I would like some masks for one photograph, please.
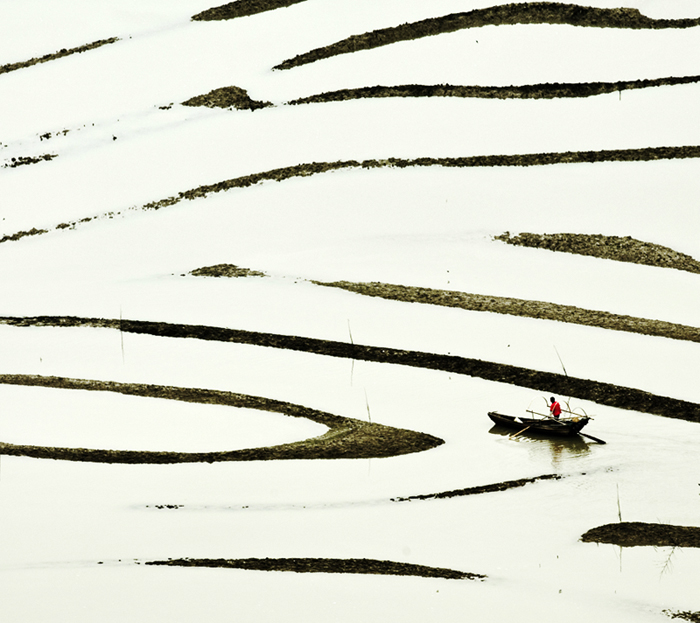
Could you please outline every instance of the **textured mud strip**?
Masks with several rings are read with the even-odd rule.
[[[408,502],[416,500],[431,500],[499,492],[520,487],[543,480],[559,480],[568,476],[561,474],[546,474],[540,476],[489,484],[461,489],[430,494],[426,494],[403,497],[398,497],[389,499],[390,502]],[[177,504],[156,504],[152,507],[160,510],[177,510],[181,508],[185,508],[185,505]],[[246,509],[250,509],[251,505],[246,505],[240,508]],[[289,506],[279,507],[280,508],[294,508]],[[264,507],[270,509],[269,504]],[[147,504],[146,508],[150,508],[151,506]],[[376,504],[377,500],[370,503]],[[303,508],[307,508],[306,504]]]
[[[57,157],[57,154],[44,154],[39,156],[26,156],[12,157],[10,161],[4,164],[2,168],[15,168],[21,166],[35,164],[44,161],[49,161]]]
[[[192,271],[190,274],[194,276],[213,277],[237,278],[246,277],[264,277],[267,275],[263,272],[257,271],[241,267],[231,264],[220,264],[211,266],[199,268]]]
[[[458,86],[445,84],[435,85],[422,85],[378,86],[338,90],[289,101],[289,105],[330,102],[372,98],[409,97],[449,97],[499,99],[536,99],[581,98],[630,90],[693,83],[700,81],[700,76],[688,76],[613,82],[563,83],[546,83],[517,86]]]
[[[274,106],[271,102],[258,101],[250,98],[246,90],[235,86],[230,86],[213,90],[206,94],[194,97],[182,103],[185,106],[196,107],[201,106],[213,108],[234,108],[240,110],[249,110],[253,111],[259,109]]]
[[[376,282],[370,283],[340,282],[313,282],[319,285],[339,288],[359,294],[406,302],[427,304],[458,308],[470,311],[478,311],[556,321],[686,341],[700,342],[700,328],[662,321],[615,314],[608,312],[584,309],[568,305],[561,305],[547,302],[467,293],[454,291],[396,285]]]
[[[513,245],[595,257],[645,265],[675,269],[700,274],[700,263],[690,256],[661,245],[640,241],[630,237],[624,237],[567,233],[547,234],[522,233],[512,236],[507,231],[494,239]]]
[[[636,522],[621,522],[604,525],[587,531],[580,539],[585,542],[609,543],[625,547],[646,546],[663,547],[667,546],[674,547],[700,547],[700,527],[694,527]]]
[[[464,29],[495,25],[534,24],[562,24],[583,27],[630,29],[647,29],[688,28],[700,25],[700,19],[653,19],[643,15],[639,10],[630,8],[607,9],[552,2],[531,2],[501,5],[417,21],[353,36],[325,47],[315,49],[282,62],[274,69],[288,69],[338,55],[376,48],[398,42],[453,32]]]
[[[77,326],[110,328],[132,333],[248,344],[266,347],[313,353],[328,356],[383,363],[387,363],[454,373],[561,395],[569,396],[617,408],[637,411],[700,423],[700,404],[657,395],[637,389],[515,366],[456,356],[362,345],[303,337],[256,332],[198,325],[186,325],[157,322],[45,316],[47,317],[0,318],[0,323],[15,326]]]
[[[63,49],[55,53],[45,55],[38,58],[33,58],[26,61],[10,64],[0,65],[0,74],[2,74],[32,66],[38,64],[43,63],[65,57],[76,53],[80,53],[100,47],[104,45],[113,43],[119,40],[118,36],[112,38],[96,41],[92,43],[69,49]]]
[[[454,579],[484,580],[487,576],[479,574],[413,564],[369,559],[298,558],[266,558],[228,559],[189,559],[185,558],[145,562],[146,565],[221,568],[267,571],[281,571],[301,573],[331,573],[412,576],[433,578]]]
[[[33,236],[47,233],[50,230],[33,228],[29,230],[20,231],[10,235],[5,235],[0,238],[0,243],[11,241],[15,241],[19,240],[24,237],[29,236]]]
[[[672,619],[679,619],[684,621],[688,621],[692,623],[700,623],[700,612],[684,611],[679,611],[663,610],[663,613],[670,617]]]
[[[540,476],[509,481],[505,481],[498,483],[455,490],[431,494],[413,495],[415,496],[393,498],[392,501],[396,502],[400,502],[416,500],[426,500],[441,499],[471,495],[476,495],[485,493],[498,492],[514,488],[518,488],[538,481],[565,478],[560,474],[546,474]]]
[[[73,229],[80,224],[103,218],[110,218],[131,210],[156,210],[166,208],[185,200],[204,198],[211,194],[238,188],[244,188],[268,181],[281,181],[297,177],[305,177],[337,170],[360,168],[367,169],[439,166],[451,168],[535,166],[611,162],[635,162],[677,159],[700,158],[700,146],[675,147],[569,152],[557,152],[526,154],[477,156],[456,158],[430,158],[406,159],[392,158],[380,160],[320,162],[308,163],[247,175],[191,189],[170,197],[127,210],[86,217],[76,221],[60,223],[53,230]],[[34,229],[0,237],[0,243],[17,240],[23,236],[42,234],[49,230]]]
[[[192,20],[201,21],[207,21],[224,20],[247,16],[290,6],[306,0],[238,0],[206,10],[192,17]]]
[[[215,390],[113,382],[27,375],[0,375],[0,384],[80,390],[113,392],[125,395],[157,398],[204,404],[215,404],[274,412],[294,417],[302,417],[326,426],[330,429],[322,436],[298,442],[275,446],[229,451],[186,453],[180,452],[139,451],[51,447],[0,443],[0,454],[63,460],[110,463],[151,464],[234,461],[359,458],[382,458],[427,450],[443,444],[443,440],[430,435],[334,415],[294,404],[260,397]]]

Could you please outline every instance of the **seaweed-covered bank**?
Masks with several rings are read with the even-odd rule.
[[[226,4],[211,8],[194,15],[191,19],[194,21],[212,21],[232,19],[249,16],[281,8],[285,8],[306,0],[236,0]]]
[[[427,85],[410,84],[393,86],[385,86],[381,85],[331,91],[289,101],[290,105],[333,102],[361,99],[407,97],[411,98],[428,97],[447,97],[493,99],[544,99],[567,98],[584,98],[630,90],[695,83],[700,81],[700,76],[685,76],[610,82],[560,83],[544,83],[506,86],[454,85],[447,84]]]
[[[189,274],[193,276],[202,277],[244,278],[247,277],[264,277],[267,275],[263,272],[254,270],[232,264],[218,264],[192,270]]]
[[[435,305],[458,308],[470,311],[487,312],[568,323],[614,330],[695,342],[700,342],[700,328],[663,321],[616,314],[609,312],[585,309],[569,305],[560,305],[548,302],[411,286],[407,286],[377,282],[314,282],[319,285],[338,288],[363,295],[405,302]]]
[[[554,2],[526,2],[505,4],[408,23],[351,36],[335,43],[298,55],[279,64],[273,68],[284,70],[338,55],[371,49],[400,42],[471,28],[520,24],[553,24],[595,28],[636,29],[676,29],[693,27],[700,24],[700,19],[656,19],[645,16],[639,10],[631,8],[601,8]]]
[[[613,162],[643,162],[695,158],[700,158],[700,145],[689,145],[590,151],[530,153],[526,154],[506,154],[440,158],[426,157],[411,159],[395,158],[325,162],[314,162],[279,168],[225,180],[180,192],[176,195],[119,211],[93,215],[74,221],[65,222],[53,227],[52,231],[72,229],[81,224],[138,210],[158,210],[173,206],[184,200],[192,200],[204,198],[213,193],[223,192],[236,188],[245,188],[269,181],[279,182],[297,177],[304,177],[346,169],[366,169],[440,166],[448,168],[491,167],[523,167],[565,164]],[[49,229],[34,228],[0,237],[0,243],[18,240],[23,237],[49,233]]]
[[[143,451],[54,447],[0,443],[0,454],[38,458],[88,462],[142,464],[164,464],[206,462],[306,459],[383,458],[423,451],[444,444],[443,440],[427,434],[331,414],[291,403],[260,397],[217,390],[51,377],[28,375],[0,375],[0,384],[78,390],[113,392],[126,395],[166,399],[192,403],[213,404],[273,412],[288,416],[305,418],[328,427],[329,431],[318,437],[288,444],[231,451],[199,452]]]
[[[403,502],[410,501],[443,499],[488,493],[498,492],[520,487],[540,481],[549,480],[558,480],[566,477],[561,474],[545,474],[536,477],[526,478],[472,487],[429,494],[422,494],[405,497],[391,498],[395,502]]]
[[[638,240],[631,237],[609,236],[598,234],[555,233],[551,234],[538,234],[525,232],[515,235],[506,232],[493,239],[512,245],[589,256],[623,262],[680,270],[700,274],[700,262],[688,255],[658,244]]]
[[[20,327],[36,326],[77,327],[95,327],[117,329],[124,332],[175,338],[187,338],[249,344],[263,347],[284,349],[334,357],[393,364],[449,372],[587,400],[604,405],[700,423],[700,404],[654,394],[638,389],[564,375],[458,356],[371,346],[313,338],[250,331],[208,326],[132,320],[45,316],[41,317],[0,317],[0,323]],[[0,375],[0,382],[14,382],[3,379],[18,378],[22,375]]]
[[[0,74],[8,73],[14,71],[30,67],[34,65],[59,59],[77,53],[81,53],[98,48],[104,45],[111,44],[119,41],[119,37],[112,37],[107,39],[97,41],[70,49],[63,48],[60,51],[24,61],[8,64],[0,66]]]
[[[240,110],[248,110],[252,111],[273,106],[272,102],[253,100],[245,89],[235,86],[229,86],[216,89],[202,95],[193,97],[181,103],[185,106],[195,107],[202,106],[212,108],[234,108]]]
[[[608,524],[591,529],[581,536],[581,541],[585,542],[608,543],[626,547],[650,546],[657,547],[687,547],[700,548],[700,527],[683,526],[655,523],[631,522],[620,522],[618,523]]]
[[[484,580],[485,575],[429,566],[381,560],[367,559],[300,558],[258,558],[236,559],[192,559],[184,558],[159,561],[151,561],[144,563],[148,565],[189,567],[225,568],[264,571],[281,571],[303,573],[369,574],[425,577],[428,578]]]

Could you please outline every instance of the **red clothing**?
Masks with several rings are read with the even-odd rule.
[[[550,413],[556,418],[560,417],[561,411],[561,407],[559,403],[555,401],[555,402],[551,403],[550,408]]]

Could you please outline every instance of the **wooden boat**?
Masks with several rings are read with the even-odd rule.
[[[590,418],[583,416],[556,419],[548,417],[540,418],[533,418],[519,417],[501,414],[496,412],[489,412],[487,416],[497,425],[521,431],[523,430],[557,436],[572,436],[580,433],[581,429],[589,422]]]

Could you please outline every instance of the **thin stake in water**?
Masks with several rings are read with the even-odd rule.
[[[125,363],[125,359],[124,342],[122,327],[122,307],[120,304],[120,333],[121,351],[123,364]]]
[[[621,507],[620,503],[619,488],[619,484],[616,484],[617,492],[617,499],[618,513],[619,521],[622,522]]]
[[[354,356],[351,360],[351,386],[353,385],[354,367],[355,361]],[[355,346],[354,345],[354,342],[350,325],[350,321],[351,320],[347,319],[349,334],[351,345]]]

